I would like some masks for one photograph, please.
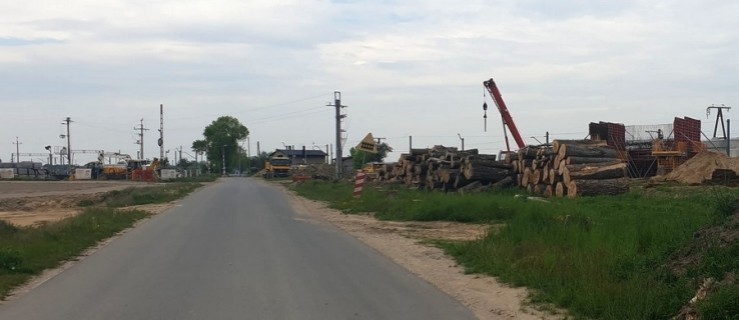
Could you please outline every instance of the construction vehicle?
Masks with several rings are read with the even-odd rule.
[[[88,163],[85,167],[93,169],[93,178],[100,180],[119,180],[136,179],[140,180],[142,176],[150,177],[145,180],[153,180],[160,166],[160,162],[156,157],[150,164],[148,160],[132,159],[128,154],[116,154],[111,156],[120,159],[118,163],[114,164],[103,164],[101,159],[103,158],[102,153],[98,161]],[[150,174],[146,172],[150,170]]]
[[[281,177],[289,177],[291,170],[291,160],[286,156],[280,153],[276,153],[268,159],[265,163],[265,171],[263,176],[266,178]]]
[[[379,177],[380,172],[385,166],[385,164],[381,162],[369,162],[364,164],[360,170],[360,172],[364,173],[365,175],[365,179],[372,180],[377,180]]]
[[[526,145],[523,140],[504,101],[500,92],[494,80],[492,78],[483,82],[483,84],[490,94],[491,98],[497,107],[501,115],[503,127],[503,131],[506,145],[506,150],[504,154],[502,151],[498,158],[499,160],[503,160],[501,156],[506,156],[511,153],[511,151],[506,128],[507,127],[514,139],[519,149],[524,148]],[[483,106],[485,122],[487,118],[487,109],[488,107],[486,102],[484,102]]]

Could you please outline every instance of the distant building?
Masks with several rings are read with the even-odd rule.
[[[311,164],[322,164],[326,163],[327,154],[323,151],[319,150],[296,149],[276,149],[275,151],[269,154],[269,157],[284,157],[290,159],[292,165]]]

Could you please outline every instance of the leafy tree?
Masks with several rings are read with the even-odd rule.
[[[204,139],[194,141],[191,148],[195,152],[205,152],[207,158],[210,162],[214,171],[219,172],[222,170],[222,163],[225,155],[226,168],[233,168],[238,165],[239,154],[241,153],[238,141],[245,139],[249,133],[248,129],[235,118],[230,116],[221,116],[205,128],[203,133]]]
[[[383,142],[377,145],[378,152],[376,154],[370,153],[352,148],[350,149],[350,153],[352,157],[353,165],[354,169],[361,169],[364,164],[371,162],[383,162],[389,152],[393,150],[390,146]]]

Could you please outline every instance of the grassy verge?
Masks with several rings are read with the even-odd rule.
[[[4,298],[13,288],[24,283],[34,276],[40,274],[43,270],[56,267],[65,261],[72,259],[99,242],[133,226],[135,222],[149,215],[147,212],[139,210],[119,210],[115,208],[135,205],[168,202],[184,196],[201,185],[194,183],[173,183],[164,186],[128,189],[106,193],[102,203],[83,202],[79,206],[88,206],[80,214],[56,223],[33,227],[19,228],[0,220],[0,299]]]
[[[362,199],[351,199],[351,186],[313,181],[295,187],[298,194],[315,199],[329,201],[333,207],[348,212],[375,211],[378,218],[396,220],[444,220],[466,222],[504,221],[507,225],[498,232],[476,241],[440,244],[444,249],[455,257],[469,272],[491,274],[514,286],[526,286],[533,289],[532,301],[553,304],[568,309],[576,318],[621,319],[663,319],[672,317],[694,294],[702,277],[711,276],[721,279],[726,272],[739,273],[738,245],[716,248],[698,248],[706,251],[699,262],[688,266],[687,274],[678,275],[669,267],[675,252],[695,241],[693,233],[708,226],[722,223],[736,210],[739,193],[729,190],[679,188],[631,193],[613,197],[597,197],[574,199],[552,199],[547,204],[514,197],[512,193],[465,195],[418,192],[389,187],[366,187]],[[736,284],[723,287],[721,293],[711,297],[698,308],[703,315],[718,314],[734,305],[729,303],[737,292]]]

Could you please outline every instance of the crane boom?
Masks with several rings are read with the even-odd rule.
[[[483,82],[483,84],[489,92],[501,115],[503,121],[504,129],[505,134],[505,127],[507,126],[517,145],[519,149],[526,146],[518,130],[497,86],[492,78],[488,80]],[[506,146],[510,152],[510,146],[509,148],[507,137],[506,138]]]

